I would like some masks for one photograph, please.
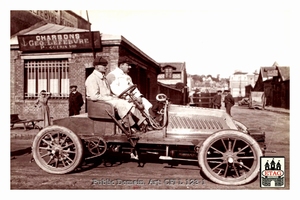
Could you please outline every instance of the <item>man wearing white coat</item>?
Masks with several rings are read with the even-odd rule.
[[[119,95],[129,87],[133,85],[132,79],[131,78],[128,74],[129,71],[132,63],[128,60],[120,56],[118,64],[119,67],[117,67],[109,73],[107,74],[107,78],[108,82],[110,85],[111,90],[114,94],[118,96]],[[133,92],[134,96],[138,99],[137,100],[143,103],[145,110],[144,108],[145,113],[149,115],[149,110],[152,106],[152,104],[145,98],[143,96],[140,91],[136,88]]]

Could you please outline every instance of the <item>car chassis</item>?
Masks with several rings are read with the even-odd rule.
[[[136,109],[140,109],[147,121],[152,126],[153,130],[144,132],[137,137],[132,137],[130,129],[125,128],[121,120],[118,116],[113,106],[107,102],[87,100],[87,113],[54,120],[53,125],[43,128],[35,137],[32,146],[32,151],[33,157],[38,166],[45,171],[52,174],[64,174],[72,172],[81,165],[83,160],[102,158],[108,152],[134,153],[138,156],[144,154],[155,154],[159,159],[167,161],[194,161],[198,162],[200,168],[207,178],[216,183],[226,185],[238,185],[247,184],[257,177],[260,167],[259,163],[260,157],[264,155],[266,149],[265,142],[265,133],[258,129],[252,129],[248,128],[242,123],[232,119],[224,110],[184,106],[171,104],[164,94],[158,94],[157,96],[164,105],[162,112],[162,122],[158,123],[153,117],[146,114],[141,105],[134,96],[133,91],[136,87],[135,84],[124,91],[119,97],[122,98],[128,97],[135,105]]]

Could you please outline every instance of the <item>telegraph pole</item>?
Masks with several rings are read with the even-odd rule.
[[[93,54],[93,58],[95,59],[96,52],[95,54],[94,40],[93,34],[91,30],[91,22],[90,24],[89,19],[88,10],[86,10],[87,20],[89,24],[89,30],[90,36],[90,40],[92,44],[92,48],[91,46]]]

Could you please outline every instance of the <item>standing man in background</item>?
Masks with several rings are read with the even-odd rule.
[[[224,101],[225,105],[226,111],[231,117],[231,107],[234,106],[235,102],[234,99],[230,93],[230,91],[228,90],[226,90],[224,91],[225,95]]]
[[[201,98],[200,100],[201,94],[200,96],[200,91],[197,87],[193,95],[192,96],[192,100],[195,107],[201,107],[200,102],[201,104]]]
[[[213,108],[218,109],[222,108],[221,107],[221,98],[222,100],[221,92],[223,91],[219,90],[218,90],[216,95],[214,96],[212,100],[213,106]]]
[[[75,85],[71,85],[70,87],[71,93],[69,95],[69,116],[78,115],[79,115],[81,108],[82,105],[84,104],[82,94],[77,91],[77,86]]]

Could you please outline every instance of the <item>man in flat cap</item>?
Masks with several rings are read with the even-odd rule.
[[[111,93],[110,87],[105,76],[108,64],[107,60],[102,57],[97,57],[94,61],[93,66],[94,64],[94,69],[93,73],[89,75],[85,82],[86,88],[87,99],[96,100],[100,100],[105,101],[113,105],[117,110],[119,116],[126,122],[127,116],[129,117],[127,122],[132,129],[137,128],[136,125],[139,127],[144,123],[145,119],[142,115],[139,110],[135,108],[133,103],[130,103],[126,100],[118,98],[117,96]]]
[[[218,109],[222,108],[221,107],[221,102],[222,96],[221,95],[222,91],[220,90],[218,90],[216,96],[215,94],[212,100],[213,108]]]
[[[234,106],[235,102],[234,99],[230,93],[230,92],[229,90],[225,90],[224,93],[225,95],[224,102],[227,114],[228,113],[231,117],[231,107]]]
[[[131,68],[132,62],[125,58],[121,57],[120,57],[118,62],[118,66],[107,75],[107,79],[110,85],[111,89],[111,90],[115,95],[119,95],[129,87],[133,85],[132,78],[128,75],[129,71]],[[149,110],[152,106],[152,104],[145,98],[144,97],[138,89],[137,87],[133,92],[134,96],[136,97],[137,101],[143,104],[144,108],[144,112],[149,115],[150,115]]]
[[[69,95],[69,116],[78,115],[79,115],[82,105],[84,104],[82,95],[81,93],[77,91],[77,86],[75,85],[71,85],[70,88],[71,91]]]

